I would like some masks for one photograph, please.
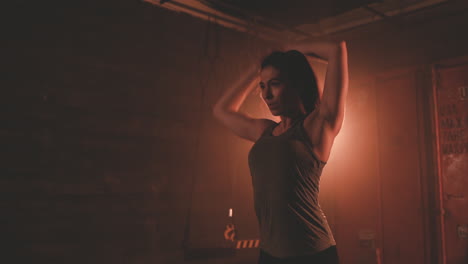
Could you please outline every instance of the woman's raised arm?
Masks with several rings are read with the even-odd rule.
[[[319,114],[324,117],[327,126],[331,129],[331,133],[336,135],[340,130],[343,122],[344,116],[345,103],[348,89],[348,64],[346,43],[343,41],[339,42],[325,41],[312,41],[308,42],[304,42],[286,47],[289,49],[295,49],[307,55],[313,56],[328,61],[327,71],[325,77],[324,88],[319,109]]]
[[[251,67],[239,81],[228,87],[221,97],[216,103],[213,108],[213,115],[235,134],[243,138],[254,142],[259,138],[266,127],[275,123],[271,120],[265,119],[256,119],[251,117],[244,113],[238,111],[248,95],[259,83],[258,74],[258,67]]]

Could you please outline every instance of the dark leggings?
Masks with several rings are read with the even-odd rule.
[[[260,256],[259,254],[258,264],[339,264],[339,261],[336,246],[333,246],[312,255],[300,256],[295,257],[279,258],[272,256],[264,251],[260,249]]]

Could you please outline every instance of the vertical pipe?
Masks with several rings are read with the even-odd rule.
[[[379,113],[378,109],[379,101],[379,94],[377,86],[377,81],[375,78],[373,81],[373,86],[375,93],[375,105],[376,109],[375,114],[377,130],[376,142],[375,146],[376,152],[378,156],[377,162],[378,182],[378,192],[377,196],[379,207],[378,214],[378,218],[380,233],[380,238],[379,245],[380,247],[376,249],[376,253],[378,262],[376,263],[381,264],[383,261],[383,256],[384,252],[383,251],[384,239],[383,216],[383,209],[382,186],[382,180],[380,171],[381,167],[381,158],[379,145],[381,136],[380,133]]]
[[[441,163],[440,152],[439,126],[438,114],[437,89],[439,85],[439,80],[437,70],[438,65],[434,65],[432,69],[432,84],[433,104],[434,128],[436,143],[437,174],[438,182],[438,194],[439,206],[440,226],[442,257],[442,264],[446,264],[446,252],[445,229],[445,223],[444,219],[445,215],[443,197],[442,167]]]
[[[427,255],[428,251],[428,244],[431,240],[427,237],[429,233],[425,231],[428,231],[428,216],[426,207],[427,201],[427,196],[424,194],[428,193],[426,189],[426,174],[427,162],[425,157],[425,153],[427,153],[425,143],[427,139],[425,132],[425,123],[424,106],[425,100],[423,88],[425,83],[424,80],[424,68],[420,68],[418,67],[415,72],[415,86],[416,102],[415,106],[417,126],[417,134],[419,135],[418,146],[419,169],[418,180],[420,189],[419,193],[421,201],[421,206],[419,207],[419,211],[422,224],[423,238],[422,244],[424,245],[423,254],[424,259],[423,259],[422,263],[427,263],[428,257]]]

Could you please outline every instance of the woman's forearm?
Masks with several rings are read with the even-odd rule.
[[[291,50],[291,49],[300,51],[306,55],[316,56],[317,57],[328,61],[329,59],[339,51],[340,45],[341,42],[333,41],[327,41],[321,40],[319,41],[301,41],[297,43],[290,45],[286,46],[287,49]]]
[[[256,65],[249,68],[241,78],[227,89],[213,107],[213,111],[232,111],[237,112],[248,95],[258,84],[258,68]]]

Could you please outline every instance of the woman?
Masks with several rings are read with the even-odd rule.
[[[260,234],[260,254],[258,263],[338,263],[336,244],[326,219],[318,202],[318,195],[320,175],[329,157],[334,140],[342,126],[348,85],[347,49],[345,42],[314,41],[301,43],[288,47],[289,52],[274,52],[262,61],[259,83],[262,97],[273,115],[281,118],[280,124],[268,119],[254,119],[238,111],[249,92],[256,86],[255,70],[225,92],[213,108],[213,115],[237,135],[255,143],[249,153],[248,157],[254,192],[255,209],[259,224]],[[328,61],[323,93],[320,98],[315,76],[308,62],[303,54],[311,54]]]

